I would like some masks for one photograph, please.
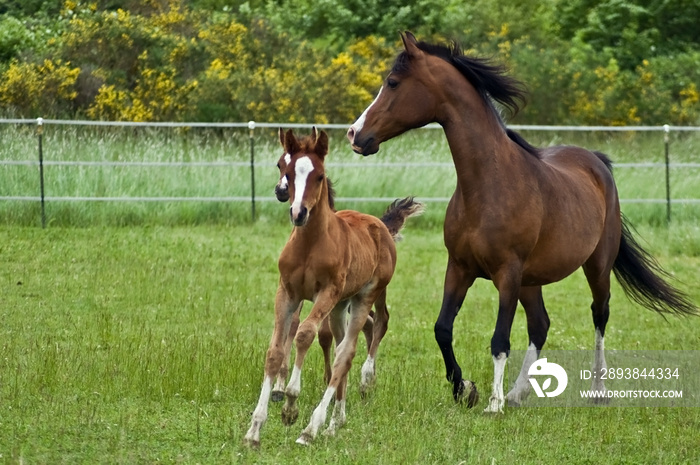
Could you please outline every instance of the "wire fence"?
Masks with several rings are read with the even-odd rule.
[[[39,166],[39,190],[36,195],[0,195],[0,201],[39,202],[41,206],[42,226],[46,225],[45,202],[239,202],[250,203],[252,217],[255,221],[255,203],[276,201],[275,197],[255,196],[255,167],[269,167],[267,163],[256,162],[254,135],[256,129],[284,128],[309,129],[314,126],[320,129],[344,129],[349,126],[342,124],[266,123],[253,121],[245,122],[215,123],[187,122],[121,122],[74,120],[36,119],[0,119],[0,125],[32,125],[36,126],[37,146],[37,158],[33,160],[0,160],[0,166]],[[112,127],[249,129],[250,161],[105,161],[81,160],[43,160],[43,129],[45,125]],[[45,196],[44,166],[84,167],[127,167],[131,166],[161,168],[166,167],[213,167],[217,168],[248,167],[250,171],[250,195],[244,196],[55,196]],[[614,163],[616,168],[664,168],[666,187],[666,198],[643,199],[635,198],[620,199],[621,203],[648,203],[667,204],[667,220],[671,220],[671,204],[700,204],[700,198],[672,198],[669,173],[671,169],[700,169],[700,163],[686,162],[671,163],[669,157],[669,133],[674,132],[700,132],[700,127],[676,126],[669,125],[657,126],[573,126],[509,125],[514,130],[562,132],[567,131],[594,132],[658,132],[664,135],[665,162]],[[377,162],[372,166],[389,168],[408,167],[452,167],[452,162]],[[387,202],[394,199],[386,197],[338,197],[339,201],[368,202]],[[327,166],[346,167],[367,167],[361,162],[329,162]],[[420,197],[422,202],[446,202],[450,197]],[[429,124],[423,129],[441,129],[438,124]]]

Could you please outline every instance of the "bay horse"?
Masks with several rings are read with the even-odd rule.
[[[292,344],[300,321],[301,310],[303,306],[303,301],[293,315],[290,327],[290,331],[285,343],[284,352],[285,362],[281,367],[271,394],[271,400],[278,403],[284,399],[285,382],[288,375]],[[318,341],[324,357],[324,380],[327,385],[331,378],[331,352],[333,337],[330,326],[330,320],[327,316],[322,322],[318,332]],[[289,190],[286,172],[287,165],[291,162],[291,155],[285,151],[280,157],[276,165],[280,174],[279,179],[274,189],[275,195],[279,202],[289,202]],[[376,352],[376,345],[374,354],[370,352],[372,345],[373,322],[374,312],[371,311],[362,329],[367,345],[368,355],[374,359]],[[331,180],[327,177],[329,206],[335,212],[334,197],[334,191]],[[278,136],[283,149],[285,145],[285,134],[282,128],[279,128]],[[369,386],[369,381],[360,385],[360,394],[364,397]],[[314,140],[318,137],[314,127],[311,136]]]
[[[259,400],[252,417],[251,425],[244,439],[246,444],[256,447],[260,445],[260,431],[267,418],[267,409],[274,380],[283,365],[285,341],[289,334],[292,319],[303,300],[313,301],[313,306],[308,316],[299,326],[295,334],[296,356],[290,380],[285,390],[285,403],[282,408],[282,422],[287,425],[293,424],[298,416],[297,400],[301,389],[301,372],[305,356],[322,321],[328,316],[333,337],[338,342],[330,381],[320,402],[313,413],[309,424],[302,432],[296,443],[309,445],[325,422],[328,406],[335,397],[333,413],[326,433],[332,435],[346,422],[345,410],[347,377],[355,353],[358,335],[366,323],[371,307],[376,308],[370,353],[374,354],[386,331],[389,315],[386,303],[386,288],[392,278],[396,264],[395,242],[407,218],[420,214],[423,206],[411,198],[394,201],[380,219],[354,211],[335,211],[329,206],[328,185],[324,164],[328,149],[328,138],[325,132],[298,140],[290,129],[284,136],[284,147],[290,158],[285,170],[290,196],[290,218],[294,227],[278,261],[280,277],[275,303],[275,321],[273,333],[266,356],[263,381]],[[376,360],[370,355],[361,369],[361,384],[374,382]]]
[[[592,314],[595,331],[594,369],[605,367],[604,344],[605,329],[609,317],[610,275],[612,270],[628,296],[641,305],[662,314],[694,315],[698,309],[687,296],[666,282],[659,264],[636,242],[621,212],[610,160],[603,154],[572,146],[536,148],[504,124],[495,102],[516,114],[525,99],[523,84],[507,75],[504,68],[481,58],[465,56],[457,44],[445,45],[418,42],[411,32],[402,33],[403,50],[397,57],[376,98],[346,133],[354,151],[366,156],[378,152],[381,142],[434,121],[443,127],[457,172],[457,185],[447,207],[444,225],[444,240],[448,253],[442,305],[434,329],[455,401],[466,401],[471,408],[477,401],[476,386],[463,378],[452,347],[454,321],[475,278],[491,279],[498,292],[498,311],[491,346],[495,374],[486,412],[502,412],[504,404],[503,377],[510,346],[510,331],[519,300],[526,314],[529,343],[523,367],[507,399],[517,405],[529,392],[527,369],[538,358],[551,324],[542,298],[542,286],[561,280],[582,267],[592,294]],[[601,379],[594,381],[593,390],[605,389]]]

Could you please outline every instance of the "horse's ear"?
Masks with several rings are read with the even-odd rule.
[[[290,129],[286,132],[283,145],[285,149],[285,151],[291,155],[298,153],[301,149],[299,143],[294,135],[292,130]]]
[[[318,139],[318,135],[317,130],[315,126],[312,126],[311,137],[314,142]]]
[[[401,38],[404,46],[405,51],[411,56],[416,55],[419,50],[417,46],[417,40],[415,36],[409,31],[405,31],[401,34]]]
[[[327,155],[329,146],[328,137],[325,131],[320,131],[316,140],[315,148],[315,152],[319,157],[323,159]]]
[[[284,147],[285,145],[285,137],[283,129],[280,127],[278,131],[279,140],[282,146]]]

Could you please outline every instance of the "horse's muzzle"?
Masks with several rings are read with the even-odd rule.
[[[370,137],[363,140],[361,136],[358,137],[359,133],[355,131],[354,127],[350,127],[347,133],[347,137],[351,145],[353,151],[364,156],[372,155],[378,152],[379,144],[375,143],[374,137]]]

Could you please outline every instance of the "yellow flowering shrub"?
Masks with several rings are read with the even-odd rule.
[[[79,72],[78,68],[72,67],[70,63],[64,63],[60,59],[55,61],[47,59],[40,64],[22,63],[14,60],[0,77],[0,105],[18,116],[31,117],[45,116],[43,117],[63,116],[65,108],[69,107],[72,100],[76,98],[77,94],[75,87]]]

